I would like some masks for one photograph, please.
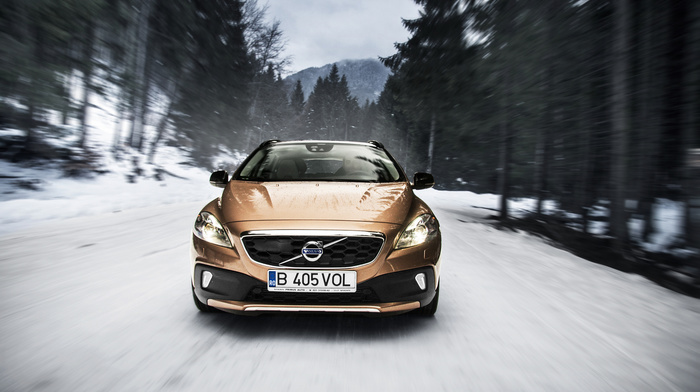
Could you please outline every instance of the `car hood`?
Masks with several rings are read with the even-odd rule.
[[[221,196],[221,210],[226,223],[242,221],[265,220],[319,220],[366,221],[399,224],[403,224],[414,198],[412,191],[407,183],[350,183],[328,182],[264,182],[230,181]]]

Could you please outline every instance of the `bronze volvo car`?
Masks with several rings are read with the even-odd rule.
[[[435,181],[429,173],[416,173],[411,184],[403,170],[379,142],[293,141],[267,141],[258,147],[229,178],[225,171],[216,171],[211,175],[210,184],[223,188],[222,195],[205,206],[194,222],[191,252],[191,279],[194,302],[201,312],[217,309],[234,313],[254,314],[269,311],[349,312],[380,313],[415,311],[424,315],[432,315],[438,310],[441,238],[438,222],[429,207],[414,194],[412,190],[432,187]]]

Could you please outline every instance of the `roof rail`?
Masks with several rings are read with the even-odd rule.
[[[265,142],[261,143],[260,147],[265,147],[275,143],[277,143],[281,141],[276,139],[270,139],[272,140],[263,141]]]
[[[372,140],[368,141],[368,142],[376,147],[384,149],[384,145],[382,143],[375,140]]]

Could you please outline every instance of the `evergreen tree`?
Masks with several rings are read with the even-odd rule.
[[[304,108],[305,101],[304,100],[304,94],[302,88],[301,81],[298,79],[291,94],[290,101],[290,105],[292,110],[295,115],[300,115]]]
[[[176,103],[176,126],[192,140],[196,151],[194,158],[207,166],[215,148],[220,144],[235,148],[244,148],[243,137],[248,125],[248,110],[250,102],[249,88],[253,75],[253,67],[244,42],[241,7],[240,1],[208,1],[195,3],[194,13],[197,22],[190,31],[193,43],[191,69],[182,82],[182,93]]]
[[[92,67],[90,58],[73,56],[74,46],[86,48],[92,46],[82,38],[91,28],[87,21],[91,21],[103,3],[97,0],[81,2],[74,0],[61,2],[43,1],[30,2],[9,0],[3,4],[0,14],[0,47],[3,55],[0,64],[0,96],[17,100],[28,109],[22,115],[10,106],[2,106],[3,116],[27,131],[25,150],[30,152],[34,136],[34,128],[48,110],[66,111],[70,92],[66,85],[71,69],[77,66],[86,74]]]
[[[269,65],[266,73],[257,78],[258,88],[258,103],[254,114],[251,114],[251,122],[252,128],[257,136],[254,140],[256,145],[267,139],[276,139],[285,138],[289,133],[289,120],[292,115],[292,110],[288,103],[286,90],[283,81],[280,76],[275,74],[273,65]]]
[[[404,21],[404,25],[412,35],[407,42],[396,44],[397,53],[381,60],[397,74],[401,87],[400,98],[412,114],[413,121],[427,125],[428,135],[421,135],[427,147],[427,171],[432,170],[437,130],[444,125],[439,124],[462,95],[457,82],[465,69],[465,63],[469,57],[464,37],[467,20],[460,1],[430,0],[414,0],[423,7],[418,19]]]
[[[192,71],[194,62],[192,59],[196,49],[196,43],[191,32],[197,21],[196,10],[193,2],[186,0],[173,0],[167,1],[161,0],[156,2],[149,21],[149,27],[153,33],[151,35],[149,56],[153,58],[149,63],[151,67],[149,74],[151,80],[149,84],[153,90],[153,94],[162,94],[165,102],[163,110],[156,125],[156,134],[150,145],[148,160],[153,163],[158,145],[164,139],[166,130],[173,120],[174,104],[183,98],[183,85]]]
[[[308,135],[329,140],[340,139],[348,140],[351,130],[355,128],[358,118],[359,106],[356,99],[350,95],[348,84],[345,75],[340,77],[338,67],[334,63],[328,76],[324,78],[319,77],[313,91],[309,96],[306,123],[306,131]]]

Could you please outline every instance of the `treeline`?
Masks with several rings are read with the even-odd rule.
[[[423,8],[418,19],[404,21],[411,38],[396,45],[397,53],[381,60],[394,71],[377,102],[358,102],[349,92],[347,81],[335,66],[326,77],[318,79],[311,95],[305,98],[300,85],[287,86],[281,77],[288,60],[282,56],[285,42],[279,22],[266,22],[265,9],[254,0],[4,0],[0,12],[0,126],[27,130],[22,153],[30,156],[41,141],[36,131],[50,132],[57,116],[64,123],[78,124],[77,149],[84,148],[91,132],[113,132],[114,152],[132,151],[153,157],[164,140],[191,148],[193,160],[206,167],[221,148],[247,152],[265,139],[312,139],[381,140],[409,172],[424,170],[434,172],[440,187],[502,194],[501,218],[508,218],[507,197],[536,196],[538,216],[544,200],[556,200],[564,210],[580,213],[582,230],[587,232],[592,210],[603,201],[611,213],[611,234],[623,243],[628,239],[626,217],[631,211],[645,222],[644,238],[652,233],[652,204],[657,197],[679,200],[689,196],[691,175],[685,162],[689,149],[700,145],[700,2],[691,0],[414,0]],[[114,130],[88,129],[87,118],[96,93],[116,100],[117,114]],[[636,205],[624,205],[627,199],[637,201]]]
[[[57,118],[80,133],[73,152],[84,150],[91,132],[113,132],[113,150],[117,157],[135,154],[147,155],[152,162],[158,146],[167,141],[189,148],[193,160],[200,165],[211,168],[213,157],[221,151],[249,152],[262,141],[273,138],[366,140],[390,137],[392,132],[374,125],[380,116],[375,102],[360,103],[350,95],[347,81],[335,66],[326,78],[320,78],[309,97],[305,98],[300,85],[290,87],[280,78],[289,60],[282,56],[286,39],[278,21],[266,22],[266,6],[260,6],[257,0],[38,0],[34,1],[6,0],[0,10],[2,61],[0,65],[0,126],[20,128],[27,132],[19,158],[34,159],[42,150],[42,137],[53,132],[64,137],[66,130],[54,127]],[[89,129],[88,114],[96,93],[112,100],[117,109],[114,129]]]
[[[79,147],[84,147],[90,132],[114,132],[114,151],[130,150],[153,156],[165,133],[171,131],[178,142],[192,147],[194,158],[204,165],[220,144],[235,149],[244,149],[250,138],[250,130],[260,126],[269,110],[270,90],[276,88],[281,96],[279,76],[287,61],[281,54],[284,47],[284,38],[278,22],[267,23],[265,17],[266,9],[253,0],[244,1],[216,0],[5,0],[0,8],[2,61],[0,65],[0,120],[2,127],[17,127],[27,131],[25,153],[31,155],[33,146],[41,141],[35,131],[52,122],[58,112],[63,123],[79,123]],[[88,129],[87,116],[94,94],[102,94],[113,100],[118,113],[114,130]],[[288,106],[287,96],[283,96],[279,105]],[[143,130],[150,125],[148,134]]]
[[[274,138],[287,140],[292,139],[356,140],[363,138],[367,133],[362,130],[360,125],[365,114],[374,103],[366,102],[362,107],[358,102],[357,98],[351,95],[347,80],[345,75],[340,76],[338,66],[334,63],[328,75],[318,78],[309,97],[305,99],[301,82],[299,79],[292,87],[286,86],[289,91],[288,96],[290,113],[269,110],[263,122],[256,128],[257,134],[256,142]],[[268,104],[275,101],[274,96],[262,100]],[[278,80],[281,85],[277,91],[285,88],[284,82]],[[283,107],[283,105],[273,104],[271,109]],[[287,99],[283,95],[282,100]]]
[[[628,240],[627,217],[632,212],[645,221],[644,239],[652,232],[652,204],[655,198],[664,197],[678,200],[690,196],[686,158],[690,148],[700,147],[700,2],[689,0],[598,0],[576,1],[552,0],[415,0],[423,7],[419,19],[403,21],[411,36],[409,41],[395,45],[398,53],[382,60],[394,71],[384,95],[391,95],[396,123],[410,138],[415,161],[434,172],[440,184],[502,194],[501,218],[508,218],[507,201],[509,196],[538,196],[537,215],[542,214],[542,201],[555,199],[564,210],[580,213],[583,232],[587,231],[592,208],[602,200],[609,201],[611,216],[610,234],[621,244]],[[639,202],[635,205],[624,205],[627,199]]]

